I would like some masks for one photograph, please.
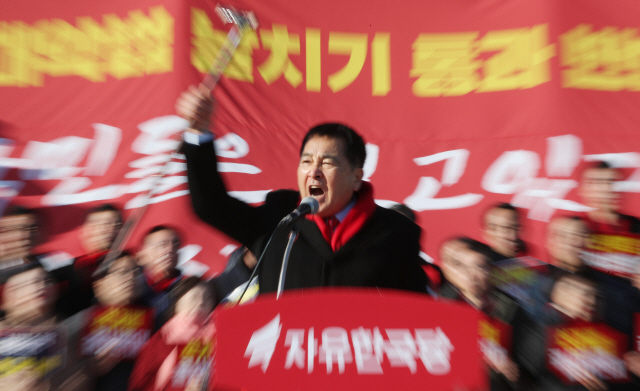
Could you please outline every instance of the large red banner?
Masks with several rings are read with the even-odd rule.
[[[639,215],[640,159],[637,131],[640,124],[640,42],[637,0],[618,0],[614,6],[598,0],[536,1],[408,1],[376,5],[362,0],[340,1],[232,0],[227,4],[254,12],[261,26],[245,36],[214,93],[218,101],[215,124],[221,170],[233,195],[257,204],[270,189],[293,188],[300,140],[307,129],[320,122],[341,121],[360,131],[369,145],[364,175],[374,184],[376,200],[384,206],[401,201],[416,210],[425,233],[422,240],[424,255],[434,257],[442,240],[456,233],[480,237],[480,213],[494,201],[510,202],[524,210],[524,239],[541,247],[545,224],[553,215],[585,211],[577,191],[581,163],[602,158],[626,170],[618,190],[627,193],[624,209]],[[190,84],[197,84],[221,46],[228,29],[214,13],[215,2],[194,0],[85,2],[77,0],[7,2],[0,10],[0,209],[12,202],[43,209],[49,241],[40,249],[80,254],[77,229],[87,208],[101,202],[114,202],[128,212],[138,207],[156,172],[178,143],[171,138],[185,124],[173,114],[175,98]],[[178,155],[152,200],[152,205],[128,245],[136,247],[144,230],[159,223],[176,225],[184,231],[183,266],[192,273],[218,273],[235,243],[198,221],[190,211],[184,161]],[[534,248],[533,255],[544,258],[544,250]]]

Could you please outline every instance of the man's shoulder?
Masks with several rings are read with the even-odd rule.
[[[461,297],[460,293],[452,284],[445,280],[441,285],[438,291],[438,296],[444,299],[458,301],[464,301]]]
[[[300,200],[300,196],[298,191],[293,190],[289,189],[279,189],[271,191],[267,194],[265,202],[296,202]]]
[[[619,214],[619,219],[624,222],[625,222],[625,224],[628,228],[629,232],[638,234],[639,232],[640,234],[640,219],[634,216],[623,214]]]
[[[387,225],[388,229],[401,230],[401,232],[421,232],[421,227],[402,214],[393,210],[379,206],[376,206],[372,219],[375,223]]]
[[[288,213],[292,212],[299,204],[300,198],[298,191],[287,189],[279,189],[267,193],[264,204],[268,206],[269,213],[275,215],[271,217],[283,217]]]

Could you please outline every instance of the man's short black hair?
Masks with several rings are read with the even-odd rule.
[[[174,227],[173,227],[166,225],[156,225],[147,231],[144,236],[145,239],[149,236],[157,232],[164,231],[169,231],[173,232],[178,242],[178,246],[182,245],[181,244],[181,236],[178,230]]]
[[[461,239],[461,242],[465,244],[469,250],[483,256],[487,264],[490,264],[493,258],[494,253],[492,249],[487,245],[481,242],[470,238],[466,237]]]
[[[37,217],[35,218],[39,218],[39,214],[36,210],[19,205],[13,205],[8,208],[4,214],[5,217],[14,216],[31,215]]]
[[[103,279],[108,275],[111,268],[117,261],[125,257],[131,257],[129,258],[134,259],[133,253],[127,250],[124,250],[119,253],[107,267],[99,267],[93,275],[92,274],[93,281],[97,281]]]
[[[9,206],[2,217],[4,218],[8,217],[21,216],[33,216],[35,219],[36,228],[41,227],[43,219],[41,213],[34,209],[25,207],[20,205],[13,205]]]
[[[485,210],[483,214],[482,213],[482,218],[481,220],[482,226],[485,226],[485,218],[489,212],[490,212],[496,209],[506,210],[514,212],[518,221],[521,221],[519,209],[509,203],[502,202],[498,202],[491,205],[487,208]]]
[[[326,123],[315,126],[308,131],[303,140],[300,151],[301,156],[307,142],[314,137],[328,137],[334,139],[340,139],[344,141],[345,149],[345,154],[347,159],[353,168],[363,168],[366,157],[366,149],[364,140],[360,135],[348,126],[338,123]]]
[[[182,279],[175,284],[171,289],[169,293],[169,297],[171,301],[170,307],[167,311],[168,317],[173,317],[176,313],[175,311],[177,302],[187,293],[197,286],[201,285],[207,289],[211,295],[212,301],[212,305],[216,304],[215,291],[213,285],[208,283],[202,278],[194,276],[190,276]]]
[[[121,211],[112,204],[105,204],[99,205],[88,210],[85,218],[93,214],[105,212],[113,212],[117,214],[121,222],[122,222],[122,215]]]
[[[602,160],[597,160],[599,161],[593,161],[585,168],[588,169],[614,169],[614,168],[611,164],[607,162]]]

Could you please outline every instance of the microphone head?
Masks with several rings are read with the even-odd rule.
[[[315,198],[311,197],[305,197],[305,198],[301,200],[300,205],[301,206],[305,204],[310,208],[310,210],[309,214],[315,214],[318,212],[319,208],[319,203]]]

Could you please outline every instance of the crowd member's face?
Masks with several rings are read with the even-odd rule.
[[[210,289],[202,282],[194,287],[186,293],[176,302],[175,309],[175,313],[181,315],[198,319],[204,319],[213,311],[214,305],[214,299]]]
[[[489,266],[488,261],[483,255],[471,250],[466,249],[460,252],[458,259],[459,263],[458,267],[460,271],[461,277],[460,286],[458,287],[465,297],[470,298],[483,298],[485,294],[489,291],[490,285]]]
[[[39,268],[35,268],[15,275],[8,279],[4,287],[3,308],[6,312],[8,317],[18,320],[31,319],[36,319],[47,315],[52,311],[55,300],[55,291],[51,280],[43,269]]]
[[[581,267],[583,263],[580,257],[580,252],[585,248],[588,235],[586,227],[582,221],[566,218],[558,218],[551,221],[548,226],[547,239],[547,249],[554,262],[559,266],[571,271],[575,271]]]
[[[127,255],[118,259],[110,266],[106,276],[98,281],[94,282],[94,289],[97,300],[103,305],[114,305],[118,306],[127,305],[133,303],[138,296],[139,290],[137,266],[132,258]]]
[[[484,219],[484,228],[483,235],[488,245],[495,251],[508,258],[512,258],[516,256],[520,246],[519,238],[520,226],[518,216],[515,211],[498,208],[493,208],[486,213]]]
[[[82,228],[82,235],[83,245],[88,252],[97,252],[109,250],[117,235],[121,226],[121,222],[119,214],[113,211],[95,212],[87,216]]]
[[[594,321],[597,301],[597,291],[594,285],[581,279],[569,277],[563,277],[554,286],[551,297],[552,302],[564,310],[567,315],[574,319],[580,319],[586,321]]]
[[[35,216],[30,214],[19,215],[3,217],[0,221],[0,259],[7,259],[7,260],[25,257],[30,254],[33,247],[34,247],[37,236],[37,221]]]
[[[450,240],[442,244],[440,251],[440,257],[443,274],[446,280],[456,287],[460,286],[463,277],[459,259],[460,254],[466,247],[464,244],[457,240]]]
[[[174,272],[178,262],[178,257],[179,241],[177,235],[171,230],[166,229],[150,234],[144,239],[144,243],[141,255],[142,266],[156,276],[169,276]]]
[[[605,169],[591,168],[584,171],[579,192],[584,202],[587,206],[609,212],[617,210],[620,202],[620,196],[614,189],[615,182],[619,180],[619,172],[614,169]]]
[[[326,217],[335,215],[347,206],[353,197],[353,193],[360,188],[363,174],[363,170],[359,168],[353,168],[346,157],[344,142],[340,139],[316,136],[309,139],[304,147],[300,160],[297,172],[299,190],[302,198],[313,196],[319,203],[319,210],[317,214],[322,217]]]

